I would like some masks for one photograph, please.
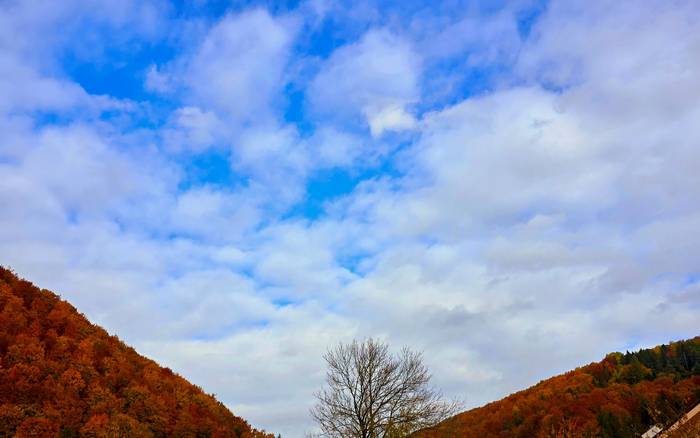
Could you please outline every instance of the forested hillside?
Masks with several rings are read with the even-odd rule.
[[[221,403],[167,368],[163,368],[153,361],[143,357],[116,337],[108,335],[102,328],[92,324],[73,307],[50,291],[39,289],[28,282],[18,278],[10,271],[0,267],[0,437],[143,437],[239,437],[258,438],[272,436],[255,431],[244,420],[235,416]]]
[[[446,437],[500,437],[504,438],[561,437],[593,437],[616,438],[638,437],[653,424],[671,425],[700,401],[700,336],[690,340],[677,342],[631,353],[611,353],[603,360],[544,381],[526,390],[514,394],[502,400],[460,414],[442,423],[438,427],[415,434],[415,438]]]

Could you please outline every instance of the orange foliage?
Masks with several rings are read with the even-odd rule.
[[[222,404],[168,369],[138,354],[118,339],[92,324],[73,307],[51,292],[38,289],[29,282],[19,279],[10,271],[0,267],[0,436],[33,437],[164,437],[168,436],[238,438],[264,438],[273,436],[252,429],[244,420],[235,416]]]
[[[605,437],[614,438],[638,437],[656,423],[668,427],[700,401],[700,337],[691,340],[678,342],[634,353],[613,353],[603,360],[544,381],[528,389],[511,395],[502,400],[460,414],[431,429],[418,432],[413,436],[420,438],[454,437],[551,438]]]

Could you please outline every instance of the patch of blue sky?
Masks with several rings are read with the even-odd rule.
[[[360,35],[361,31],[359,30],[348,29],[348,22],[339,22],[331,18],[326,18],[317,23],[313,22],[307,23],[308,29],[302,36],[303,39],[299,42],[299,49],[303,52],[305,56],[317,57],[323,59],[329,57],[335,49],[349,42]]]
[[[363,253],[346,254],[339,257],[337,261],[339,265],[346,269],[352,273],[359,276],[363,276],[372,270],[367,262],[371,259],[372,254],[363,252]]]
[[[313,133],[314,127],[312,121],[307,118],[305,110],[305,91],[294,84],[290,83],[285,87],[286,105],[284,112],[284,118],[285,122],[294,124],[302,137],[307,137]]]
[[[247,185],[248,181],[248,177],[233,170],[231,166],[230,155],[228,151],[217,149],[210,149],[192,157],[184,163],[185,174],[178,188],[183,191],[194,187],[205,186],[211,186],[221,189],[232,189]]]
[[[140,111],[130,111],[128,115],[129,124],[134,128],[156,128],[161,126],[172,111],[178,106],[178,102],[169,96],[163,96],[146,88],[146,78],[148,70],[154,65],[163,65],[174,58],[180,49],[163,38],[152,41],[134,39],[106,46],[97,54],[87,55],[79,50],[67,50],[59,61],[65,75],[84,89],[86,93],[95,96],[105,96],[140,106]],[[71,112],[64,112],[60,114],[48,113],[35,118],[37,126],[52,124],[66,124],[71,122],[75,115]],[[102,112],[98,117],[103,120],[126,119],[123,111],[115,109]]]
[[[289,298],[278,298],[271,300],[272,304],[276,307],[281,308],[287,307],[298,303],[296,301]]]
[[[65,218],[67,223],[71,225],[77,225],[79,222],[79,213],[78,209],[72,208],[68,208],[65,212]]]
[[[325,203],[333,200],[350,193],[354,190],[358,183],[369,177],[365,174],[354,174],[346,169],[334,168],[317,171],[307,183],[305,199],[287,212],[286,218],[301,217],[311,220],[317,219],[322,216],[325,210]]]
[[[146,74],[150,66],[164,63],[175,57],[176,49],[163,40],[152,43],[141,41],[135,41],[125,44],[109,46],[95,59],[86,60],[80,53],[69,52],[62,60],[63,71],[91,95],[108,95],[114,98],[140,101],[154,99],[153,94],[144,87]]]
[[[359,168],[337,168],[324,169],[316,172],[307,180],[306,193],[304,200],[291,208],[284,218],[303,217],[310,220],[318,219],[324,216],[326,204],[352,193],[361,182],[385,177],[392,178],[399,178],[403,173],[397,163],[396,156],[409,145],[411,141],[403,141],[390,155],[385,157],[374,166]]]
[[[700,272],[695,272],[688,274],[685,279],[684,286],[696,285],[696,284],[700,283]]]
[[[429,79],[425,80],[423,93],[425,97],[417,106],[418,113],[423,113],[440,109],[456,104],[466,99],[490,93],[497,87],[505,85],[505,81],[512,69],[512,65],[504,64],[494,64],[479,66],[471,66],[462,60],[453,59],[433,66],[425,75]],[[434,80],[429,78],[440,78]]]
[[[549,0],[538,0],[532,2],[530,6],[521,10],[516,15],[518,31],[522,39],[527,39],[530,35],[533,27],[539,18],[546,10],[550,2]]]
[[[209,0],[205,2],[193,2],[189,0],[170,0],[174,10],[174,15],[178,17],[203,17],[216,18],[221,16],[231,9],[234,3],[241,3],[239,2],[233,2],[230,0]]]
[[[197,17],[215,20],[227,14],[254,8],[263,8],[275,14],[281,14],[298,8],[303,0],[262,0],[258,1],[242,0],[209,0],[202,2],[194,2],[190,0],[171,0],[173,11],[173,15],[177,17]]]

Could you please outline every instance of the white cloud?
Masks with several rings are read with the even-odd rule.
[[[243,236],[257,225],[261,218],[260,204],[262,201],[251,193],[233,193],[214,189],[210,187],[191,188],[179,194],[171,211],[161,211],[162,216],[170,219],[168,225],[169,229],[209,241],[216,240],[221,243],[239,241]]]
[[[201,152],[213,147],[221,144],[224,139],[225,131],[221,121],[215,113],[211,111],[204,111],[198,107],[185,106],[175,111],[170,122],[171,127],[164,132],[164,143],[165,147],[173,151],[184,151]]]
[[[315,227],[307,228],[304,223],[291,223],[282,223],[268,227],[263,234],[263,240],[256,249],[258,259],[254,269],[256,278],[271,288],[273,293],[287,299],[311,298],[328,303],[333,302],[344,285],[355,278],[354,274],[337,265],[333,243],[335,239],[333,235],[337,230],[327,227]]]
[[[72,108],[80,102],[88,100],[85,92],[77,85],[73,83],[40,76],[37,72],[8,53],[0,53],[0,74],[5,78],[0,84],[0,92],[3,96],[0,111],[6,111],[10,109],[47,110],[63,110]]]
[[[416,120],[414,116],[406,111],[402,105],[394,105],[392,106],[383,106],[379,108],[368,107],[364,111],[370,127],[370,131],[374,137],[379,137],[384,131],[400,131],[413,129],[416,125]]]
[[[687,110],[689,102],[686,90],[697,89],[698,78],[690,73],[697,68],[697,56],[686,56],[697,48],[698,40],[693,27],[700,17],[700,13],[690,1],[679,1],[672,8],[667,2],[655,1],[647,3],[644,8],[631,9],[620,3],[602,1],[593,3],[574,1],[553,3],[546,14],[534,27],[533,37],[520,57],[519,66],[523,74],[554,86],[563,87],[581,84],[583,90],[596,89],[597,93],[584,93],[579,99],[589,98],[588,105],[603,104],[617,104],[614,108],[608,106],[608,111],[616,111],[620,117],[631,115],[637,116],[651,112],[657,117],[672,116],[674,109]],[[608,97],[604,101],[598,98],[604,93]],[[574,100],[578,93],[571,93]]]
[[[279,96],[284,79],[284,72],[295,30],[293,20],[273,17],[265,10],[257,9],[237,14],[229,14],[209,29],[203,40],[189,59],[183,60],[184,70],[176,69],[172,74],[189,89],[195,102],[225,114],[227,123],[255,122],[273,116],[271,106]]]
[[[416,102],[420,98],[419,81],[421,64],[420,57],[413,50],[410,43],[386,30],[371,30],[364,35],[360,41],[337,49],[325,63],[312,83],[308,92],[315,110],[321,117],[338,118],[363,116],[371,127],[373,135],[379,135],[386,130],[402,130],[414,126],[414,117],[410,112],[409,105]]]
[[[186,53],[170,63],[160,67],[152,66],[147,73],[146,86],[167,95],[181,97],[186,104],[173,113],[165,130],[161,134],[166,149],[186,153],[197,154],[213,149],[230,150],[230,166],[234,174],[245,180],[247,198],[256,198],[257,207],[264,206],[276,212],[283,211],[303,196],[304,183],[310,170],[317,166],[311,160],[309,147],[300,137],[294,125],[284,123],[280,107],[284,101],[283,90],[287,79],[287,66],[298,25],[295,15],[273,16],[263,8],[239,12],[230,12],[205,31],[190,53]]]
[[[73,83],[27,60],[20,49],[8,55],[7,70],[30,80],[21,89],[0,93],[0,203],[12,207],[0,209],[0,260],[40,285],[60,292],[94,320],[218,396],[253,424],[292,438],[311,428],[307,411],[323,378],[322,351],[331,343],[369,334],[422,350],[440,388],[472,405],[493,399],[545,377],[595,359],[613,349],[632,348],[697,334],[700,204],[698,133],[700,110],[697,10],[691,2],[678,2],[674,9],[655,2],[632,10],[626,3],[590,3],[574,11],[571,2],[553,2],[521,50],[513,79],[521,84],[428,112],[418,122],[411,108],[421,100],[422,57],[460,57],[500,32],[510,35],[514,25],[501,16],[482,34],[477,20],[452,19],[442,39],[467,28],[471,33],[443,53],[410,42],[410,35],[376,29],[331,54],[308,90],[318,129],[308,136],[279,120],[279,102],[296,26],[261,9],[223,17],[180,60],[153,71],[167,79],[172,97],[187,89],[163,130],[138,134],[108,120],[81,117],[59,125],[36,126],[31,109],[67,110],[94,98]],[[339,166],[358,173],[368,162],[396,166],[396,172],[368,177],[351,194],[335,201],[315,220],[284,216],[305,194],[305,180],[317,169]],[[185,158],[214,146],[230,152],[233,169],[244,181],[231,187],[187,184]],[[376,139],[387,131],[413,129],[416,137],[386,163]],[[486,64],[511,57],[516,45],[512,39],[474,59]],[[369,135],[352,128],[359,118],[369,126]],[[162,149],[151,144],[154,138],[166,140]]]
[[[502,11],[486,16],[480,14],[468,9],[466,16],[459,15],[451,16],[427,17],[417,20],[422,35],[421,42],[421,48],[426,54],[430,61],[434,62],[449,59],[465,60],[465,68],[510,63],[516,58],[521,45],[521,41],[516,22],[517,7],[514,2]]]
[[[302,436],[309,425],[307,417],[308,409],[314,401],[313,393],[323,380],[322,355],[327,346],[341,340],[350,340],[356,332],[356,323],[330,314],[321,307],[311,304],[284,308],[277,312],[277,317],[266,326],[236,332],[225,338],[209,341],[144,342],[139,344],[142,350],[168,364],[176,371],[184,373],[195,383],[205,388],[212,388],[216,393],[233,411],[253,423],[285,436]]]
[[[66,50],[79,57],[100,58],[108,45],[114,48],[133,41],[135,37],[150,39],[159,37],[167,21],[168,4],[159,0],[152,1],[120,0],[97,0],[88,9],[81,0],[69,0],[58,2],[47,0],[27,1],[7,2],[0,5],[0,47],[19,53],[32,64],[51,66],[56,55]]]
[[[166,72],[161,71],[156,65],[151,65],[146,71],[144,87],[148,90],[164,94],[166,94],[173,91],[174,84],[172,83],[174,79]]]
[[[337,129],[330,126],[322,126],[314,132],[313,136],[308,141],[308,145],[310,153],[321,168],[328,167],[352,167],[362,160],[371,160],[372,156],[372,152],[367,140],[361,137]]]

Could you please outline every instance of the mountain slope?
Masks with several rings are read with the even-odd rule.
[[[677,342],[631,353],[612,353],[603,360],[541,382],[535,386],[479,408],[458,414],[434,428],[413,434],[415,438],[456,437],[528,437],[598,437],[615,438],[638,437],[653,424],[669,426],[700,401],[700,336],[690,340]]]
[[[39,289],[30,283],[18,278],[10,271],[0,267],[0,436],[33,437],[188,437],[266,437],[270,436],[254,430],[242,419],[233,415],[223,404],[171,371],[144,357],[99,327],[92,324],[73,307],[50,291]]]

